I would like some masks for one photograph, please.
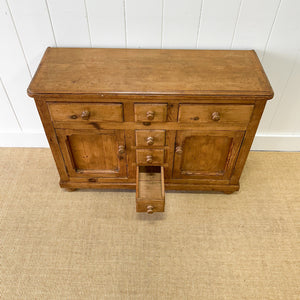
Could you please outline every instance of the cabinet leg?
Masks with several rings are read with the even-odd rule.
[[[236,191],[232,191],[228,190],[229,191],[223,191],[223,193],[227,194],[231,194],[235,192]]]
[[[65,188],[66,191],[71,192],[75,191],[78,189],[76,188]]]

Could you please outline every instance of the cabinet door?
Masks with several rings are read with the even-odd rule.
[[[238,131],[225,131],[203,132],[188,130],[184,131],[177,131],[176,136],[175,155],[174,159],[173,178],[182,179],[188,178],[203,179],[228,179],[230,176],[235,163],[244,134],[244,132]]]
[[[126,160],[126,148],[125,144],[124,131],[120,130],[102,130],[95,132],[80,130],[56,130],[60,146],[65,162],[70,177],[100,177],[104,178],[125,177],[127,176]]]

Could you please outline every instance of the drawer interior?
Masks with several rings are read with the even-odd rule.
[[[163,212],[164,210],[165,197],[164,184],[164,168],[160,166],[138,166],[137,169],[136,195],[136,212],[146,212],[150,214],[156,212]]]

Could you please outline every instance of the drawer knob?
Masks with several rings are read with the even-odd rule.
[[[220,119],[220,113],[218,112],[213,112],[211,117],[213,121],[219,121]]]
[[[151,137],[148,137],[146,141],[148,146],[150,146],[154,144],[154,138],[150,136]]]
[[[148,120],[153,120],[154,118],[154,112],[152,111],[148,111],[146,115]]]
[[[124,154],[125,152],[125,146],[121,145],[118,147],[118,153],[120,154]]]
[[[150,164],[153,162],[153,156],[151,155],[147,155],[146,158],[146,162]]]
[[[153,210],[154,207],[150,205],[148,206],[147,207],[147,213],[149,214],[153,214],[154,211]]]
[[[86,110],[84,110],[81,115],[81,118],[84,120],[88,120],[90,116],[90,112]]]
[[[176,153],[178,154],[182,154],[183,152],[183,148],[181,146],[177,146],[175,150]]]

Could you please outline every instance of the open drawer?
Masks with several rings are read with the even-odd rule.
[[[164,210],[165,201],[164,180],[164,167],[158,166],[137,166],[136,192],[136,212],[146,212],[149,214],[156,212],[163,212]]]

